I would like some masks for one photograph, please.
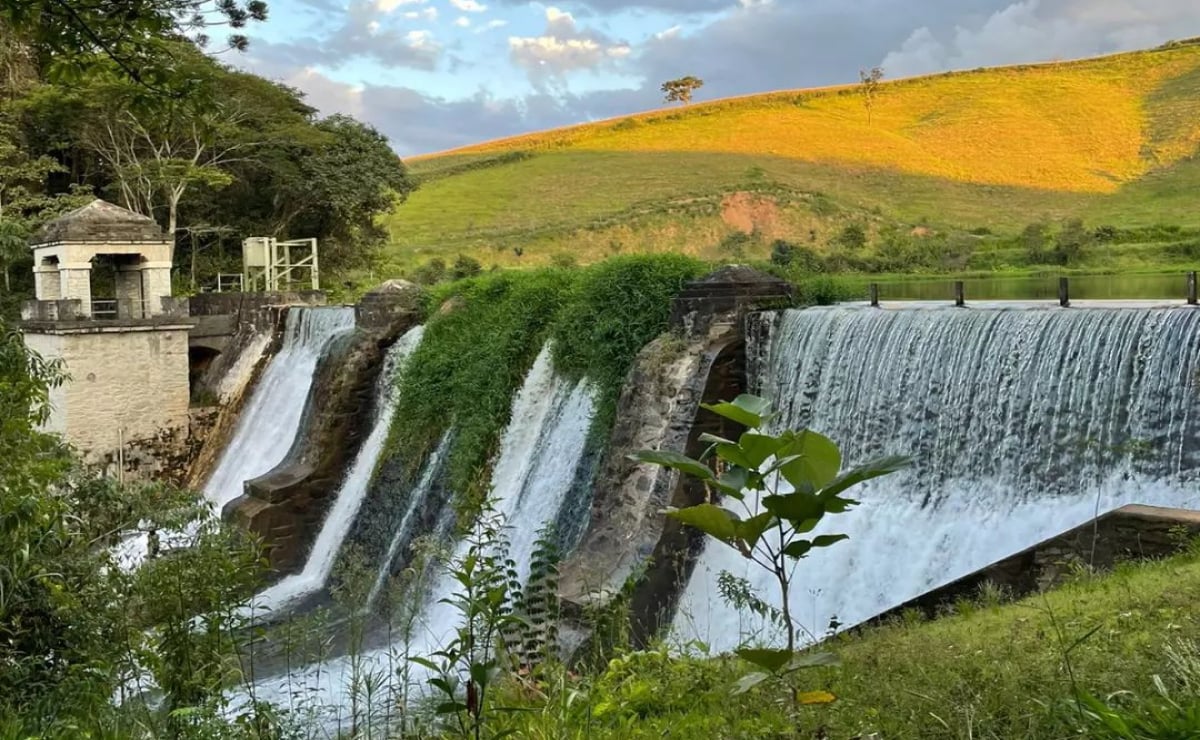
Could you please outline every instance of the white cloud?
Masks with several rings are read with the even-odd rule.
[[[549,77],[560,77],[571,71],[596,68],[608,62],[629,57],[633,50],[627,43],[614,41],[597,32],[581,30],[572,14],[550,5],[545,12],[547,27],[541,36],[527,37],[511,36],[508,41],[511,57],[515,64],[526,69],[537,82]]]
[[[476,0],[449,0],[452,6],[462,12],[475,13],[483,12],[487,10],[487,6],[480,3]]]
[[[411,20],[423,19],[429,21],[437,21],[439,14],[437,7],[430,6],[418,11],[408,11],[404,13],[404,18]]]
[[[482,26],[476,29],[476,33],[502,28],[508,25],[508,21],[503,19],[492,19]]]
[[[375,7],[382,12],[387,13],[391,13],[399,7],[407,5],[424,4],[429,0],[376,0]]]
[[[468,17],[464,16],[460,16],[454,21],[454,25],[459,27],[464,28],[470,27],[471,21]]]

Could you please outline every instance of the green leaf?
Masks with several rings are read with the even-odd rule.
[[[683,523],[694,527],[721,541],[736,547],[738,543],[738,520],[734,514],[718,506],[711,504],[701,504],[696,506],[680,509],[668,510],[667,515]]]
[[[850,508],[859,504],[857,500],[834,497],[824,501],[824,506],[826,513],[843,513]]]
[[[744,676],[735,683],[732,692],[733,695],[739,695],[745,693],[771,677],[770,674],[762,672],[754,672]]]
[[[718,457],[731,464],[745,468],[751,468],[756,467],[752,464],[751,460],[739,446],[735,444],[726,444],[722,443],[715,446],[715,450]]]
[[[797,704],[808,705],[828,704],[836,701],[836,696],[829,692],[820,690],[815,691],[799,692],[795,694]]]
[[[629,459],[640,462],[659,465],[677,470],[683,473],[707,482],[713,482],[715,478],[711,469],[702,463],[679,453],[667,451],[642,450],[629,455]]]
[[[716,444],[728,444],[733,445],[738,444],[734,441],[705,432],[701,434],[698,440],[701,442]],[[22,242],[21,247],[26,247],[25,241],[23,239]]]
[[[715,404],[702,404],[702,407],[721,416],[753,429],[759,428],[766,419],[770,417],[770,403],[764,399],[748,394],[738,396],[733,402],[723,402]]]
[[[822,488],[820,492],[822,498],[831,499],[849,488],[871,479],[896,472],[905,468],[911,464],[911,458],[899,456],[890,456],[877,459],[847,471]]]
[[[747,459],[750,463],[749,467],[758,468],[768,458],[775,454],[784,443],[780,438],[755,432],[746,432],[740,438],[738,444]]]
[[[794,540],[782,549],[783,554],[794,559],[799,559],[804,557],[812,548],[812,543],[806,540]]]
[[[743,648],[735,651],[739,657],[748,662],[772,673],[777,672],[791,661],[796,656],[793,652],[786,649]]]
[[[848,540],[850,536],[843,534],[838,534],[834,535],[822,535],[817,537],[812,540],[812,545],[814,548],[823,547],[827,547],[844,540]]]
[[[775,522],[775,515],[768,511],[759,514],[748,519],[737,522],[737,535],[745,544],[748,550],[753,550],[764,533]]]
[[[825,511],[822,501],[816,496],[810,493],[797,493],[763,497],[762,503],[765,508],[780,518],[794,525],[807,520],[823,518]]]
[[[743,492],[747,487],[749,479],[749,471],[745,468],[738,466],[730,466],[718,479],[716,485],[721,491],[735,496],[740,499],[743,497]]]
[[[791,672],[806,668],[826,666],[836,666],[840,665],[840,660],[835,654],[827,652],[815,652],[811,653],[798,653],[788,663],[783,672]]]
[[[836,444],[823,435],[809,430],[805,430],[795,435],[790,443],[784,446],[784,451],[793,455],[799,455],[799,459],[781,467],[781,473],[797,491],[814,491],[828,485],[836,479],[841,466],[841,455]]]

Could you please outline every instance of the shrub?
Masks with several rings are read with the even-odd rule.
[[[482,265],[475,259],[469,256],[463,255],[459,255],[456,259],[450,272],[451,278],[456,280],[476,276],[482,272]]]
[[[413,271],[411,276],[414,282],[424,285],[432,285],[444,281],[447,276],[447,268],[445,263],[441,258],[436,258],[420,266]]]
[[[797,247],[785,240],[780,239],[775,241],[772,247],[770,260],[773,264],[781,266],[788,266],[792,264],[795,258]]]
[[[747,247],[753,246],[756,240],[754,235],[741,231],[735,231],[725,236],[717,247],[721,252],[737,258],[743,258]]]
[[[856,223],[852,223],[843,228],[836,240],[838,244],[848,249],[855,250],[861,249],[865,247],[867,243],[867,234],[865,228],[860,224]]]

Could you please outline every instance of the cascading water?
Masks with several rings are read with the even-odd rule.
[[[780,410],[775,429],[809,427],[833,438],[851,465],[888,453],[913,456],[912,469],[870,482],[850,492],[863,503],[849,513],[826,518],[821,530],[850,534],[850,540],[812,554],[797,567],[791,606],[799,622],[817,635],[836,617],[843,626],[856,624],[916,596],[1129,503],[1200,508],[1200,387],[1200,313],[1190,309],[985,307],[877,309],[840,307],[789,311],[757,319],[775,322],[764,345],[750,347],[752,386]],[[708,542],[682,598],[674,622],[674,636],[727,651],[746,639],[779,641],[778,631],[727,606],[717,591],[717,576],[723,570],[748,579],[764,597],[776,593],[771,578],[727,547]]]
[[[354,326],[354,309],[349,307],[331,307],[309,308],[295,307],[288,311],[281,350],[270,361],[242,414],[233,436],[203,491],[204,496],[219,517],[224,506],[242,494],[244,482],[271,470],[285,457],[295,440],[318,362],[333,338],[351,331]],[[116,551],[117,560],[126,568],[136,567],[145,559],[149,545],[149,536],[144,532],[122,540]],[[187,531],[159,533],[161,545],[167,549],[185,545],[194,534],[194,528]]]
[[[569,381],[554,372],[548,347],[539,355],[513,403],[511,420],[504,434],[492,477],[494,507],[507,524],[509,556],[517,565],[522,581],[529,575],[529,566],[540,531],[548,524],[556,524],[561,511],[567,508],[565,498],[572,487],[577,469],[583,459],[594,408],[594,391],[587,381]],[[331,721],[336,722],[349,706],[355,669],[361,675],[381,671],[392,674],[396,645],[357,656],[336,658],[307,669],[260,680],[256,685],[256,696],[286,706],[291,697],[302,695],[311,703],[325,708]],[[408,647],[412,655],[428,655],[446,642],[457,627],[458,614],[440,600],[455,592],[459,585],[448,574],[435,579]],[[462,557],[467,547],[460,542],[454,557]]]
[[[419,325],[401,337],[388,352],[376,384],[376,409],[374,422],[335,498],[301,572],[287,577],[257,595],[254,600],[255,612],[279,612],[324,586],[330,574],[338,552],[362,503],[387,438],[397,401],[395,378],[421,341],[425,329]]]
[[[244,482],[270,471],[284,459],[295,440],[318,362],[332,339],[354,328],[354,309],[349,307],[293,308],[288,312],[284,339],[280,350],[270,362],[241,415],[239,423],[215,470],[204,489],[204,495],[218,513],[232,500],[242,495]]]

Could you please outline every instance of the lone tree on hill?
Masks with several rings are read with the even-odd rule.
[[[691,102],[694,92],[704,85],[704,80],[689,75],[681,78],[664,82],[661,88],[667,102],[679,102],[686,105]]]
[[[861,91],[868,118],[868,125],[871,125],[872,121],[873,108],[880,85],[880,83],[884,76],[884,70],[879,67],[873,67],[870,71],[860,70]]]

